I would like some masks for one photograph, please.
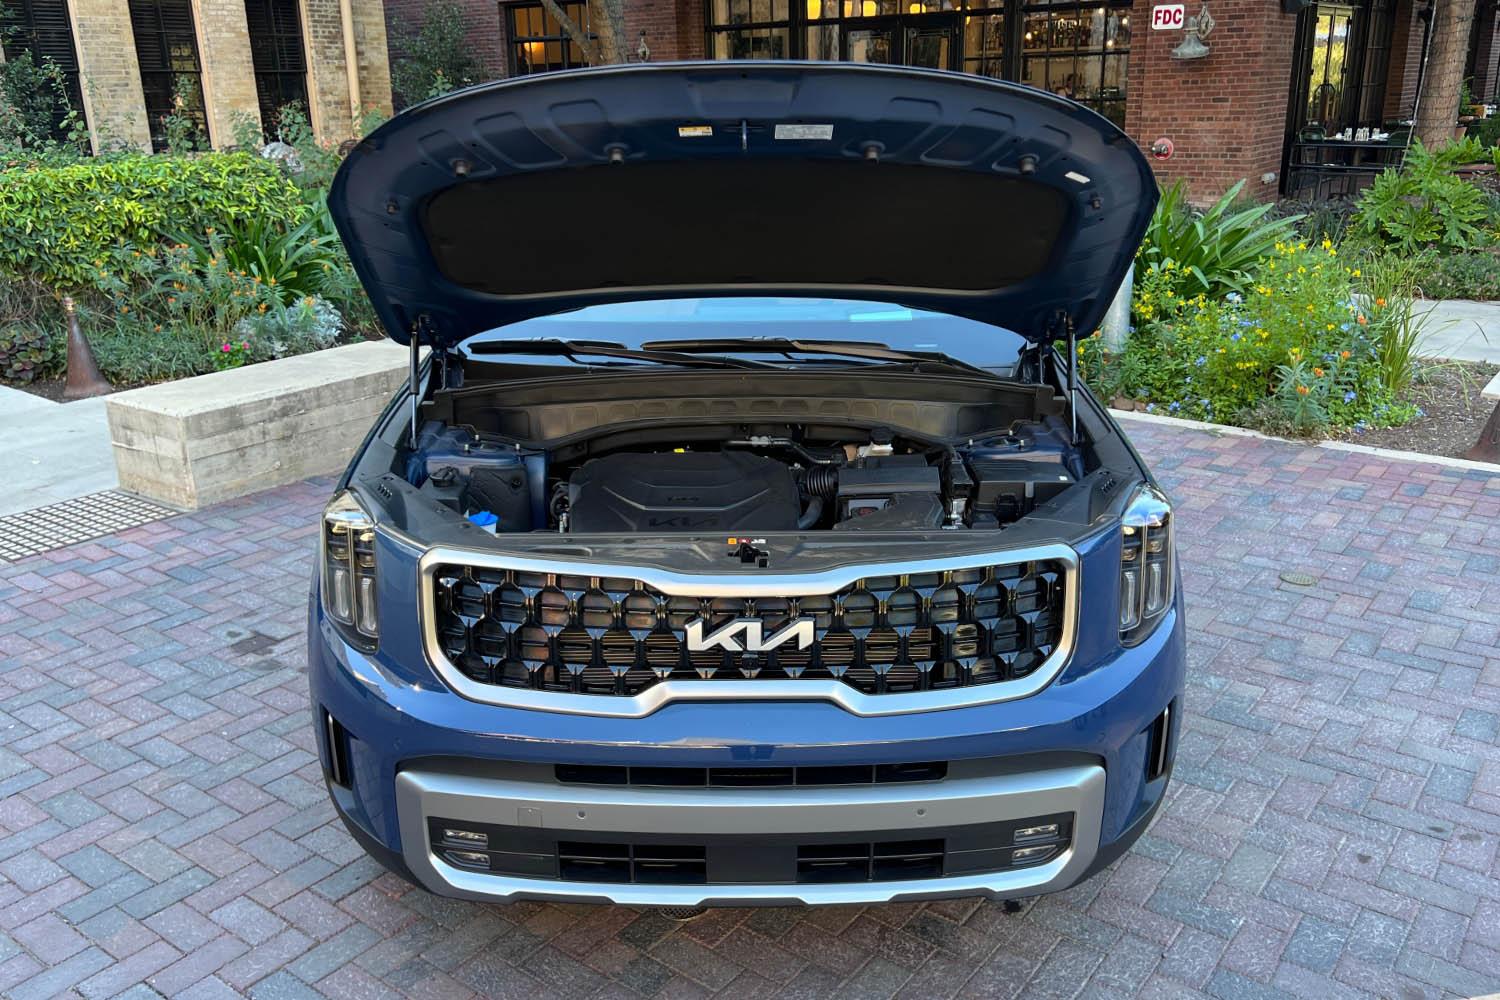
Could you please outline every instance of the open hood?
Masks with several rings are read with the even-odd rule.
[[[1136,145],[1105,118],[1071,101],[1026,87],[969,75],[857,64],[723,61],[607,67],[526,77],[473,87],[408,109],[361,141],[340,168],[328,196],[331,213],[386,330],[396,341],[450,346],[473,334],[536,316],[603,302],[672,297],[765,294],[879,300],[972,318],[1039,341],[1062,335],[1056,320],[1065,312],[1082,336],[1098,326],[1130,263],[1158,198],[1151,170]]]

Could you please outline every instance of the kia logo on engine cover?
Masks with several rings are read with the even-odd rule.
[[[795,639],[797,648],[808,649],[815,643],[815,621],[811,617],[792,621],[770,636],[763,636],[763,623],[757,619],[739,619],[732,621],[709,634],[705,634],[707,623],[701,618],[686,623],[686,641],[689,651],[703,651],[717,648],[732,652],[754,652],[769,651]]]

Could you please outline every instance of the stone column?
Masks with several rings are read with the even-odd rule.
[[[244,0],[194,0],[194,17],[199,49],[203,88],[211,138],[215,149],[234,145],[234,119],[242,114],[248,115],[259,125],[260,117]]]
[[[90,127],[91,141],[97,152],[107,145],[123,144],[150,150],[150,137],[130,16],[126,0],[69,0],[69,9],[80,70],[84,111]]]
[[[352,0],[352,8],[356,51],[359,74],[361,114],[374,108],[389,117],[392,110],[392,100],[384,3],[379,0]],[[495,14],[493,7],[489,15],[493,18]]]

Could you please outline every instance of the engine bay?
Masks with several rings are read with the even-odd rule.
[[[679,534],[722,535],[829,530],[841,532],[1003,528],[1068,490],[1084,475],[1081,451],[1070,443],[1067,426],[1056,417],[1017,422],[1000,433],[956,444],[919,439],[886,426],[864,429],[798,425],[666,428],[591,436],[554,449],[543,449],[429,421],[407,459],[405,479],[425,496],[487,531],[601,535]]]

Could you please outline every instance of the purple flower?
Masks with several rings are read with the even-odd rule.
[[[1344,395],[1344,401],[1346,404],[1351,403],[1355,400],[1357,395],[1353,390],[1348,390]]]

